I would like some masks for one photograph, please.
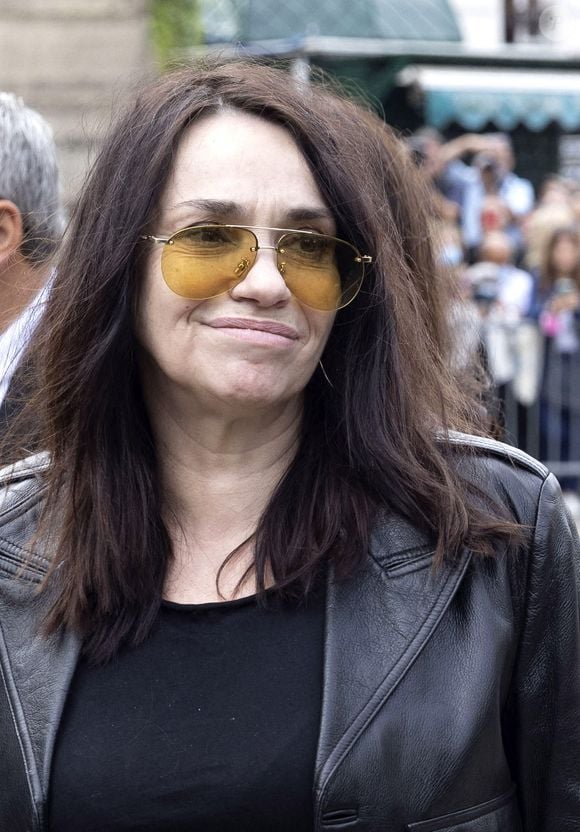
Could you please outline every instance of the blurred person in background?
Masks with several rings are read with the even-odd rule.
[[[480,203],[480,170],[465,162],[464,158],[475,154],[484,153],[496,146],[484,136],[468,133],[446,142],[436,128],[424,127],[415,132],[408,141],[415,160],[423,169],[439,196],[435,203],[435,208],[441,219],[457,222],[461,230],[463,247],[471,261],[481,240]]]
[[[466,184],[457,177],[452,197],[438,186],[440,177],[445,166],[441,149],[442,141],[439,132],[432,128],[422,128],[407,139],[407,143],[414,163],[424,174],[433,187],[432,200],[432,207],[436,219],[445,222],[455,223],[459,221],[461,208],[462,194]]]
[[[460,230],[456,224],[449,220],[434,219],[430,224],[437,264],[445,276],[457,290],[457,296],[452,298],[447,312],[451,329],[454,333],[453,350],[450,356],[450,363],[456,373],[460,374],[465,373],[468,378],[474,371],[474,366],[477,362],[477,355],[480,348],[480,336],[481,322],[477,307],[472,301],[470,284],[464,278],[466,266]]]
[[[499,194],[499,167],[493,156],[488,153],[481,153],[476,155],[473,161],[473,165],[479,172],[480,187],[476,192],[478,216],[481,232],[484,235],[490,232],[501,231],[507,231],[511,216],[506,202]],[[478,259],[483,259],[481,253],[478,251]]]
[[[478,216],[482,235],[491,230],[502,230],[511,238],[514,249],[513,258],[518,264],[522,261],[525,249],[525,242],[522,227],[534,206],[534,191],[530,182],[516,175],[513,170],[515,160],[510,138],[502,134],[492,134],[485,136],[489,147],[473,159],[473,166],[481,172],[479,178],[469,195],[471,201],[468,207],[469,212]]]
[[[544,178],[540,186],[536,205],[536,209],[542,206],[553,205],[564,205],[569,206],[571,202],[571,186],[569,181],[556,174],[550,174]]]
[[[55,146],[51,129],[39,113],[26,106],[20,98],[7,92],[0,92],[0,426],[2,431],[10,420],[21,391],[8,391],[20,358],[42,311],[53,258],[63,229],[63,216],[60,200],[59,181]]]
[[[515,249],[511,238],[506,232],[495,230],[485,234],[480,247],[479,256],[479,264],[488,264],[495,275],[496,289],[493,308],[507,321],[518,321],[527,316],[529,312],[532,300],[533,286],[533,279],[530,273],[514,265]]]
[[[533,209],[535,198],[533,186],[530,181],[517,175],[514,170],[516,162],[511,139],[507,134],[500,133],[496,134],[488,134],[487,138],[491,143],[491,151],[497,163],[499,180],[498,193],[505,201],[511,213],[514,223],[520,223],[525,216]]]
[[[544,460],[580,463],[580,235],[575,225],[553,231],[546,243],[540,268],[534,272],[535,284],[531,315],[537,321],[545,337],[544,362],[541,390],[540,454]],[[578,491],[578,476],[561,477],[563,487],[568,491]],[[580,501],[575,507],[576,513],[580,512]]]
[[[536,272],[540,269],[545,258],[545,253],[550,239],[556,230],[574,225],[580,218],[576,216],[575,204],[575,188],[570,181],[551,174],[544,179],[539,189],[538,200],[533,210],[525,219],[521,225],[524,233],[525,247],[524,263],[527,269]]]
[[[580,182],[573,181],[569,181],[568,186],[570,194],[570,202],[574,215],[574,222],[580,229]]]
[[[504,428],[504,409],[508,392],[512,392],[518,406],[518,444],[523,448],[527,447],[525,410],[538,396],[541,362],[541,342],[536,325],[528,320],[532,303],[534,281],[530,273],[514,266],[514,243],[504,231],[490,231],[484,237],[480,249],[481,261],[466,269],[465,279],[471,287],[471,297],[480,314],[480,335],[483,360],[495,389],[495,395],[489,405],[496,428],[501,435]]]

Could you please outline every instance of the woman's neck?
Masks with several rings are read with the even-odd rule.
[[[228,420],[211,415],[199,415],[197,419],[186,424],[173,421],[157,431],[157,442],[161,463],[162,481],[172,510],[182,521],[199,515],[202,508],[204,515],[219,511],[220,507],[238,513],[256,503],[265,504],[295,454],[300,421],[297,409],[288,407],[270,414],[262,414],[258,417]]]
[[[186,419],[178,414],[158,411],[151,414],[160,461],[162,481],[166,497],[166,519],[173,542],[175,556],[165,596],[183,602],[195,603],[217,599],[215,581],[219,569],[227,555],[253,534],[274,490],[296,454],[301,416],[301,403],[290,402],[281,406],[251,414],[222,414],[199,411]],[[252,560],[253,546],[250,540],[223,573],[224,595],[232,594],[237,583]],[[241,594],[251,594],[255,588],[251,581]]]

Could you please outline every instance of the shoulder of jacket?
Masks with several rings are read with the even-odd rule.
[[[464,447],[470,455],[484,456],[492,463],[497,460],[498,465],[505,464],[512,468],[519,469],[537,476],[542,480],[546,479],[550,472],[542,463],[515,447],[490,438],[453,431],[449,431],[443,440],[454,446]]]
[[[42,452],[31,455],[16,462],[0,468],[0,490],[10,485],[27,479],[34,478],[48,469],[50,460],[48,452]]]
[[[495,512],[498,507],[506,507],[510,520],[528,527],[535,525],[538,504],[545,482],[550,473],[544,465],[517,448],[489,438],[453,431],[438,434],[438,441],[453,452],[446,454],[450,464],[460,476],[462,484],[471,485],[478,500],[482,498],[486,501],[486,511],[492,506]],[[432,554],[434,546],[433,538],[419,530],[412,520],[386,511],[380,518],[373,533],[371,548],[377,560],[384,563],[387,556],[424,549],[426,559]]]
[[[47,571],[48,562],[40,551],[30,551],[29,544],[35,533],[42,508],[42,502],[45,490],[42,474],[49,468],[49,455],[41,452],[0,469],[0,572],[4,575],[16,575],[24,572],[37,581]]]
[[[0,469],[0,529],[8,516],[12,516],[15,509],[20,505],[41,494],[43,490],[42,474],[49,468],[49,455],[45,453],[37,453]]]

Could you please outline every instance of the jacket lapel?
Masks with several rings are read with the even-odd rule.
[[[452,598],[469,563],[470,553],[463,550],[454,563],[434,569],[432,565],[433,545],[410,524],[400,518],[388,516],[378,526],[372,540],[370,556],[359,572],[349,580],[338,582],[330,578],[327,591],[325,647],[322,713],[315,773],[315,793],[320,801],[333,774],[348,754],[351,747],[406,673],[433,633]]]

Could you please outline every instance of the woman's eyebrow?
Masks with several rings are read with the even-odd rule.
[[[193,199],[180,202],[173,206],[170,210],[173,210],[184,207],[197,210],[203,212],[208,212],[222,216],[230,216],[238,214],[243,210],[241,204],[231,201],[208,199]]]
[[[314,207],[310,206],[291,208],[285,215],[286,221],[289,222],[300,220],[314,220],[323,219],[334,223],[334,217],[331,211],[327,208],[323,206],[318,206]]]

